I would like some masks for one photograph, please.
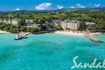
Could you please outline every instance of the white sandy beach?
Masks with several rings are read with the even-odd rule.
[[[8,33],[10,32],[2,31],[0,29],[0,34],[3,34]]]
[[[74,31],[76,32],[70,31],[55,31],[54,34],[59,34],[66,35],[75,36],[79,36],[84,37],[84,35],[85,37],[84,32]],[[101,33],[90,33],[90,35],[99,35]]]
[[[55,31],[54,34],[59,34],[72,36],[79,36],[84,37],[85,36],[84,32],[76,31],[72,32],[74,31]],[[96,35],[100,35],[102,33],[97,32],[95,33],[90,33],[90,35],[93,35],[91,36]],[[0,34],[4,34],[9,33],[11,32],[1,31],[0,29]]]

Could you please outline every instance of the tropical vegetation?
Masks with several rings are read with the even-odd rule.
[[[9,31],[12,32],[24,31],[35,32],[44,30],[48,27],[50,27],[54,28],[58,30],[60,30],[63,28],[59,26],[57,26],[53,27],[49,25],[45,25],[46,22],[50,22],[49,23],[53,21],[54,20],[62,20],[62,21],[67,19],[72,20],[76,20],[81,21],[81,22],[79,30],[84,30],[86,26],[85,23],[86,22],[93,22],[97,24],[94,26],[89,26],[88,29],[91,30],[98,30],[102,31],[100,30],[105,30],[105,11],[77,11],[61,12],[55,12],[57,11],[53,12],[54,11],[48,12],[39,12],[29,11],[31,12],[27,11],[21,11],[19,12],[14,12],[0,13],[0,18],[10,18],[12,21],[12,18],[18,18],[20,19],[18,25],[16,26],[10,24],[6,24],[0,23],[0,29],[3,30]],[[32,19],[35,24],[39,24],[39,28],[25,27],[24,26],[25,19]]]

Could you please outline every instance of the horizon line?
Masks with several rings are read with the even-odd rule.
[[[13,12],[26,11],[37,11],[35,12],[44,11],[54,11],[66,9],[96,9],[105,8],[105,7],[93,7],[95,8],[91,7],[88,7],[84,8],[67,8],[57,9],[45,10],[24,10],[26,9],[20,10],[13,10],[1,11],[0,9],[0,12]]]

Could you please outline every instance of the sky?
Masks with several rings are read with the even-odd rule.
[[[105,5],[105,0],[0,0],[0,11],[13,11],[28,10],[52,10],[56,9],[69,8],[89,8],[92,7],[90,8],[97,7],[104,7]]]

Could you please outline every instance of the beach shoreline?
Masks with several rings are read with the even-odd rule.
[[[85,37],[84,32],[78,31],[66,31],[64,30],[60,31],[61,30],[57,31],[47,32],[43,32],[31,33],[29,34],[37,34],[50,33],[63,35],[73,36],[77,36],[84,37],[84,35]],[[90,35],[94,36],[95,35],[101,35],[103,33],[99,32],[93,32],[95,33],[90,32]],[[0,34],[7,34],[11,32],[9,32],[0,30]]]
[[[85,37],[84,32],[76,31],[55,31],[54,34],[58,34],[71,36],[76,36]],[[99,32],[95,32],[95,33],[90,32],[90,35],[94,36],[95,35],[101,35],[103,33]]]
[[[0,30],[0,34],[6,34],[11,32],[3,31]]]

